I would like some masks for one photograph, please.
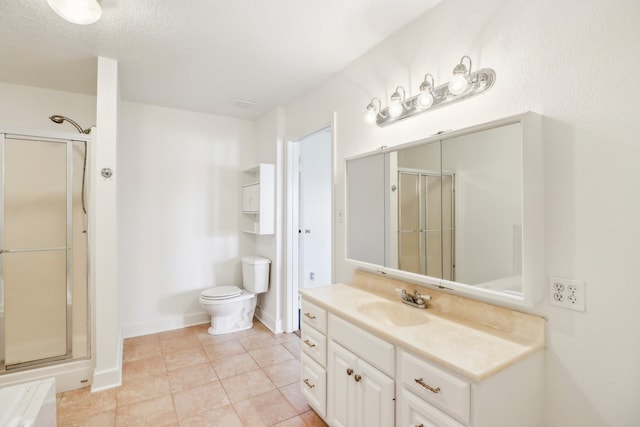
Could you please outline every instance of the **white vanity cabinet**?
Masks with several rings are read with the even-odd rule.
[[[327,422],[334,427],[387,427],[394,425],[395,401],[395,385],[393,377],[394,365],[394,346],[330,313],[328,319],[329,346],[328,351],[328,393]]]
[[[327,311],[303,299],[301,307],[302,322],[301,327],[301,346],[302,350],[301,359],[301,390],[311,407],[322,417],[326,417],[327,381],[326,366],[327,344],[326,336],[327,326]]]

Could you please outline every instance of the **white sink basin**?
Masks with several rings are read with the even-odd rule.
[[[382,322],[391,326],[403,327],[420,325],[429,322],[429,318],[427,314],[422,311],[425,310],[402,305],[400,302],[396,303],[388,301],[377,301],[363,304],[357,307],[358,312],[374,320]]]

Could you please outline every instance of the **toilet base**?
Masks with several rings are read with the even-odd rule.
[[[208,334],[213,335],[219,335],[242,331],[252,328],[253,324],[253,319],[255,311],[256,302],[256,298],[254,297],[238,307],[231,313],[224,315],[215,315],[211,316],[211,325],[208,329]]]

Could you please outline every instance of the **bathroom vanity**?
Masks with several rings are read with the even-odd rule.
[[[357,267],[351,282],[302,291],[302,392],[316,412],[333,427],[411,426],[532,427],[543,425],[541,405],[544,335],[544,319],[506,307],[530,310],[542,295],[543,225],[541,117],[531,112],[463,129],[439,133],[421,140],[396,145],[394,140],[381,149],[345,159],[346,261]],[[415,291],[416,299],[408,301]]]
[[[311,407],[332,427],[362,426],[456,426],[490,427],[511,426],[541,426],[541,387],[545,339],[543,318],[449,294],[362,271],[355,271],[352,282],[302,291],[302,323],[301,388]],[[427,309],[414,308],[401,302],[400,293],[402,289],[431,296]]]

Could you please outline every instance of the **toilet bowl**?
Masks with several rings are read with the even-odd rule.
[[[259,256],[247,256],[242,258],[243,288],[236,286],[216,286],[202,291],[199,301],[206,313],[211,316],[211,325],[207,332],[212,335],[218,335],[245,330],[252,327],[257,300],[257,295],[268,291],[270,260]]]

